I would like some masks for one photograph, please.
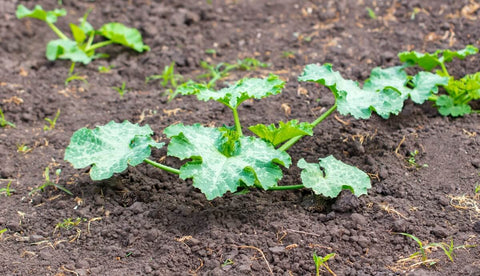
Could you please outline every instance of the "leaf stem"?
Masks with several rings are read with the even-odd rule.
[[[85,49],[86,52],[90,51],[106,46],[114,43],[113,41],[109,40],[101,42],[99,42],[94,44],[90,46]]]
[[[240,122],[238,113],[237,108],[231,108],[232,110],[235,123],[235,127],[237,132],[240,137],[243,136],[241,124]]]
[[[172,173],[179,175],[180,174],[180,170],[164,165],[156,162],[149,159],[145,159],[144,162],[151,165],[155,167],[166,171]]]
[[[301,184],[297,184],[299,185],[293,185],[277,186],[271,187],[266,190],[296,190],[305,188],[305,186]]]
[[[52,23],[48,22],[46,22],[51,29],[56,33],[59,38],[66,40],[70,39],[59,29]]]
[[[330,109],[325,112],[319,117],[314,121],[310,124],[314,127],[315,127],[321,122],[325,119],[335,111],[337,107],[337,106],[336,102]],[[289,140],[282,145],[282,146],[277,149],[280,151],[285,151],[287,150],[297,142],[305,135],[300,135],[295,137],[294,137]]]
[[[444,74],[448,77],[450,77],[449,73],[448,72],[444,63],[445,62],[440,62],[440,65]]]

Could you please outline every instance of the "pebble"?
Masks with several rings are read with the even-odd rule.
[[[430,233],[432,233],[435,237],[440,238],[444,238],[448,236],[448,231],[444,228],[440,226],[437,226],[431,230]]]
[[[352,221],[357,225],[362,225],[362,226],[367,224],[367,219],[362,215],[358,213],[353,213],[351,216]]]
[[[480,233],[480,221],[478,221],[474,223],[473,226],[473,230],[478,233]]]

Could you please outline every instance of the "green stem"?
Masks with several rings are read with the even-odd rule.
[[[69,75],[70,77],[73,73],[76,63],[74,62],[72,62],[69,72],[68,76]]]
[[[180,174],[180,170],[164,165],[156,162],[149,159],[145,159],[144,162],[151,165],[155,167],[166,171],[172,173],[179,175]]]
[[[237,132],[240,137],[243,136],[242,129],[240,122],[238,113],[237,108],[231,108],[232,110],[235,123],[235,127]]]
[[[336,102],[330,109],[325,112],[319,117],[314,121],[310,124],[314,127],[315,127],[321,122],[325,119],[335,111],[337,107],[337,106]],[[280,147],[277,149],[280,151],[285,151],[287,150],[297,142],[305,135],[301,135],[294,137],[289,140]]]
[[[450,77],[449,73],[448,72],[444,63],[442,62],[440,62],[440,65],[444,74],[448,77]]]
[[[280,186],[276,186],[268,188],[268,190],[296,190],[305,188],[305,186],[301,184],[297,185],[292,185]]]
[[[69,38],[60,30],[52,23],[46,22],[51,29],[56,33],[58,37],[65,40],[69,40]]]
[[[108,41],[99,42],[92,45],[86,48],[85,51],[86,52],[98,49],[99,48],[115,43],[113,41],[107,40]]]

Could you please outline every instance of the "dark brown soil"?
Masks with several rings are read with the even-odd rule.
[[[368,195],[357,198],[345,192],[336,200],[321,200],[309,191],[253,192],[246,195],[229,195],[210,201],[187,181],[144,165],[132,168],[110,180],[97,183],[89,179],[88,170],[76,170],[63,160],[64,151],[73,132],[79,128],[126,120],[150,125],[160,137],[164,128],[175,122],[213,124],[232,123],[230,111],[218,104],[199,102],[194,97],[179,97],[168,103],[158,82],[145,83],[145,76],[159,73],[173,60],[178,71],[190,79],[203,72],[199,61],[235,62],[237,58],[252,57],[271,64],[269,68],[248,72],[234,71],[226,80],[231,81],[247,76],[264,76],[271,72],[281,75],[288,83],[283,94],[242,106],[239,111],[243,124],[271,123],[287,119],[312,120],[335,101],[329,91],[314,85],[296,82],[305,64],[330,62],[343,76],[363,81],[373,67],[399,65],[396,53],[407,50],[430,51],[447,48],[459,49],[470,43],[479,47],[479,9],[469,1],[351,1],[247,0],[179,1],[62,1],[69,15],[59,20],[58,27],[65,30],[90,7],[94,8],[88,20],[96,27],[110,21],[118,21],[140,29],[151,51],[140,55],[115,45],[105,48],[111,58],[75,68],[78,74],[87,76],[88,85],[78,81],[63,85],[70,65],[68,61],[48,62],[44,56],[45,44],[56,35],[41,21],[15,19],[15,8],[20,2],[31,8],[37,3],[50,10],[58,1],[14,1],[0,0],[0,105],[7,120],[16,124],[16,128],[0,128],[0,187],[4,189],[11,179],[12,195],[0,194],[0,229],[7,229],[0,237],[0,275],[270,275],[269,266],[275,275],[315,275],[313,254],[337,253],[327,264],[338,275],[480,275],[480,247],[457,248],[451,262],[439,247],[427,251],[428,258],[437,260],[434,266],[414,265],[421,260],[397,262],[418,250],[415,240],[394,233],[410,233],[425,242],[454,242],[455,246],[478,245],[480,241],[480,200],[474,191],[480,180],[480,116],[472,115],[456,119],[441,117],[430,104],[418,105],[408,102],[401,114],[386,121],[376,116],[367,121],[342,116],[331,117],[316,128],[314,137],[305,138],[289,150],[294,162],[301,158],[313,162],[330,154],[371,174],[373,186]],[[62,169],[58,182],[73,192],[73,197],[51,187],[42,192],[28,193],[45,182],[42,174],[47,166],[53,171]],[[457,76],[480,71],[479,56],[449,64],[450,72]],[[293,168],[286,171],[281,184],[297,184],[300,172]],[[52,131],[43,131],[44,118],[53,118],[58,109],[62,112]],[[57,224],[69,218],[80,223],[70,229],[56,228]],[[420,151],[415,160],[422,167],[414,168],[406,160],[414,150]],[[125,81],[128,91],[122,99],[113,88]],[[109,74],[97,72],[98,65],[115,65]],[[182,162],[168,157],[165,163],[178,168]],[[25,154],[16,150],[22,143],[32,149]],[[158,149],[152,156],[160,160],[167,152]],[[292,109],[288,119],[281,105],[286,104]],[[377,19],[368,17],[367,6],[375,11]],[[215,48],[216,56],[204,52]],[[420,11],[412,18],[413,9]]]

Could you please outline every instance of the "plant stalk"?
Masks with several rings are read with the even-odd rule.
[[[69,40],[69,38],[59,29],[52,23],[46,22],[51,29],[56,33],[58,37],[65,40]]]
[[[99,48],[115,43],[114,42],[109,40],[107,41],[99,42],[92,45],[85,50],[86,52],[98,49]]]
[[[180,170],[164,165],[156,162],[149,159],[145,159],[144,162],[151,165],[155,167],[166,171],[172,173],[179,175],[180,174]]]
[[[240,122],[238,113],[237,108],[231,108],[232,110],[235,123],[235,127],[237,132],[240,137],[243,136],[242,128]]]
[[[336,102],[330,109],[325,112],[319,117],[314,121],[310,124],[314,127],[315,127],[321,122],[325,119],[335,111],[337,107],[337,106]],[[289,140],[282,145],[282,146],[277,149],[280,151],[285,151],[287,150],[297,142],[305,135],[300,135],[295,137],[294,137]]]
[[[280,186],[276,186],[268,188],[268,190],[296,190],[305,188],[305,186],[301,184],[297,184],[299,185],[292,185]]]

